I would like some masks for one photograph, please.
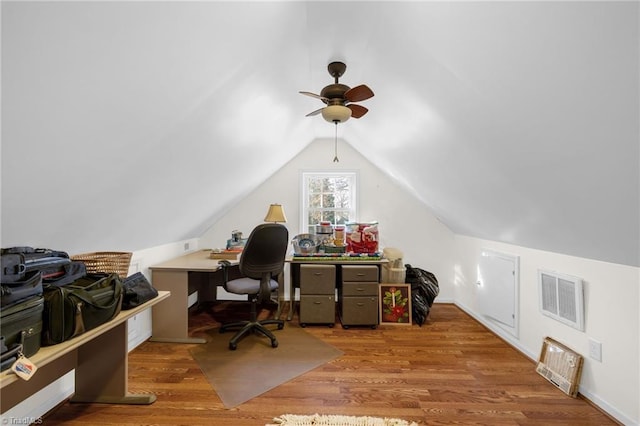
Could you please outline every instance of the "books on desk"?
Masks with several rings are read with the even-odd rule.
[[[213,249],[210,254],[210,258],[215,259],[237,260],[238,259],[238,255],[243,251],[241,250],[232,250],[224,249],[226,250],[217,249]]]
[[[382,259],[382,253],[320,253],[298,254],[293,253],[293,260],[302,260],[306,261],[310,260],[317,261],[337,261],[335,260],[344,261],[360,261],[367,260],[376,261]]]

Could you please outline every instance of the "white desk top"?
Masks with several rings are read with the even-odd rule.
[[[211,259],[210,257],[211,249],[203,249],[195,252],[186,254],[152,266],[148,269],[155,270],[161,270],[166,271],[170,270],[181,271],[196,271],[213,272],[219,269],[219,259]],[[230,259],[231,264],[238,264],[238,261],[231,261]]]

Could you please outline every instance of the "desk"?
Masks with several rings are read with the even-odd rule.
[[[151,341],[185,343],[206,343],[205,339],[188,337],[188,296],[197,290],[199,301],[216,301],[217,286],[223,285],[223,275],[219,264],[219,260],[210,258],[211,249],[204,249],[181,256],[150,267],[152,275],[152,284],[156,289],[170,291],[172,295],[171,303],[158,306],[153,308],[153,325]],[[277,279],[280,284],[278,294],[278,309],[275,317],[280,316],[284,290],[282,276]],[[229,279],[241,277],[237,268],[232,268],[229,272]],[[238,261],[231,261],[232,265],[238,265]]]
[[[300,265],[304,264],[321,265],[336,265],[337,269],[336,286],[341,282],[340,265],[377,265],[379,270],[378,281],[380,281],[381,271],[380,269],[382,265],[388,263],[388,259],[383,258],[372,260],[371,259],[363,260],[356,258],[347,259],[333,258],[320,258],[317,260],[311,260],[307,258],[301,259],[297,258],[294,256],[290,256],[285,259],[286,262],[290,264],[289,296],[290,302],[290,308],[287,316],[287,320],[292,320],[295,309],[295,295],[294,290],[297,285],[299,288],[300,269]]]
[[[0,374],[0,386],[2,393],[0,412],[4,413],[19,403],[75,368],[75,393],[70,401],[78,402],[132,404],[152,404],[157,397],[152,394],[129,394],[127,389],[128,369],[128,341],[127,320],[148,308],[159,303],[170,296],[169,292],[161,291],[157,297],[142,305],[130,310],[122,311],[112,320],[63,343],[40,348],[39,352],[28,358],[39,368],[29,381],[22,380],[9,369]]]

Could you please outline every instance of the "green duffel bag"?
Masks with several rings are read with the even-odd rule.
[[[68,285],[58,287],[54,286],[45,286],[44,291],[44,301],[42,345],[46,346],[61,343],[107,322],[113,319],[121,310],[123,294],[123,284],[117,274],[103,274],[97,273],[87,275]]]

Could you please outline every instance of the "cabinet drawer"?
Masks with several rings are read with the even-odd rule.
[[[378,325],[378,296],[374,297],[349,297],[342,299],[341,320],[343,325]]]
[[[334,294],[336,273],[334,265],[300,265],[300,294]]]
[[[342,282],[350,282],[354,281],[363,282],[378,282],[379,270],[377,266],[371,265],[343,265],[342,268]]]
[[[301,324],[308,324],[312,323],[321,324],[334,324],[335,320],[336,305],[334,296],[307,296],[301,297],[300,304],[299,320]]]
[[[349,296],[378,296],[378,282],[344,282],[342,288],[342,296],[348,297]]]

